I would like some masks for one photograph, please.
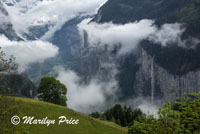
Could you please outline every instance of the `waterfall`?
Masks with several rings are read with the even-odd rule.
[[[155,84],[154,71],[154,56],[151,63],[151,100],[153,105],[154,100],[154,96]]]

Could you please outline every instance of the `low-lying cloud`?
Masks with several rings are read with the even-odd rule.
[[[147,115],[155,115],[153,116],[158,117],[159,106],[160,108],[163,104],[162,100],[154,100],[152,103],[151,98],[151,97],[138,96],[136,97],[130,98],[124,102],[125,104],[130,106],[134,109],[139,109],[144,113]]]
[[[85,32],[87,32],[89,45],[93,46],[102,45],[107,45],[111,47],[111,49],[113,45],[119,44],[121,45],[121,49],[118,54],[123,54],[131,52],[142,40],[147,39],[153,42],[158,43],[164,46],[171,43],[176,43],[181,46],[185,45],[184,44],[181,40],[182,33],[185,31],[185,27],[184,29],[181,24],[176,23],[172,24],[165,24],[159,28],[155,25],[153,20],[148,20],[146,19],[134,22],[135,23],[119,24],[113,24],[112,22],[100,24],[94,22],[90,22],[91,19],[87,19],[83,21],[78,25],[81,36],[83,37]]]
[[[157,30],[156,27],[153,26],[154,22],[155,21],[149,20],[142,20],[138,22],[125,24],[123,25],[114,24],[110,22],[111,23],[98,24],[94,22],[88,24],[88,23],[90,20],[91,19],[86,19],[80,23],[78,27],[81,34],[83,37],[83,31],[86,31],[88,35],[88,41],[90,45],[94,45],[93,46],[98,44],[105,45],[105,44],[110,45],[119,44],[119,42],[122,46],[120,53],[125,53],[136,47],[136,46],[141,40],[146,38],[156,31]]]
[[[1,35],[0,38],[0,47],[2,47],[2,49],[6,54],[7,56],[12,55],[13,55],[16,57],[16,61],[19,65],[19,70],[20,72],[25,71],[30,63],[41,62],[43,62],[45,59],[50,58],[56,56],[58,52],[58,48],[52,44],[48,42],[40,41],[11,41],[7,38],[5,36]]]
[[[65,84],[68,90],[67,95],[68,101],[67,103],[69,108],[86,113],[89,113],[93,111],[98,111],[105,110],[106,104],[108,105],[109,102],[107,102],[107,96],[113,95],[112,96],[112,98],[115,98],[116,92],[118,88],[117,82],[116,81],[114,77],[116,73],[116,70],[111,70],[111,72],[112,76],[111,76],[109,81],[103,82],[99,80],[96,78],[91,79],[89,82],[89,83],[86,84],[80,83],[84,81],[79,77],[79,75],[73,71],[69,70],[65,70],[59,67],[57,70],[58,74],[58,75],[57,79],[61,81],[61,82]]]
[[[156,32],[152,33],[150,37],[149,36],[149,40],[154,42],[155,43],[159,43],[163,46],[168,46],[166,45],[176,43],[180,46],[184,46],[184,42],[181,39],[181,37],[183,33],[185,30],[182,25],[178,23],[173,23],[175,24],[165,24],[161,26],[161,28],[156,30]]]

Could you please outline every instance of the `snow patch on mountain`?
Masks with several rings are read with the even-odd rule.
[[[49,31],[44,35],[43,39],[47,39],[52,36],[53,33],[61,28],[64,23],[73,18],[77,16],[82,16],[94,14],[96,13],[101,4],[106,2],[108,0],[94,0],[96,1],[90,0],[39,0],[3,0],[4,3],[13,23],[15,29],[18,34],[22,35],[25,33],[30,33],[29,29],[30,27],[39,26],[47,26],[49,27]]]

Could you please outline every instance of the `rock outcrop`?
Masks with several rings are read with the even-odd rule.
[[[14,96],[19,96],[33,98],[36,96],[36,88],[34,84],[24,75],[15,74],[11,74],[1,73],[0,76],[0,93]]]

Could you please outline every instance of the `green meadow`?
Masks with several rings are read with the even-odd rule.
[[[20,110],[20,116],[21,120],[20,127],[22,124],[23,128],[23,129],[22,133],[33,134],[127,134],[127,128],[123,128],[111,122],[102,121],[97,119],[92,118],[87,115],[77,112],[74,111],[65,107],[45,102],[24,98],[15,98],[16,101],[22,106]],[[55,119],[56,120],[55,124],[52,124],[48,126],[44,124],[40,124],[34,125],[36,124],[28,125],[24,125],[23,122],[25,120],[21,119],[25,116],[30,116],[35,118],[33,119],[42,119],[46,117],[51,120]],[[72,125],[64,123],[58,125],[59,119],[57,119],[61,116],[65,116],[69,119],[71,118],[75,119],[79,119],[79,124],[77,125]]]

